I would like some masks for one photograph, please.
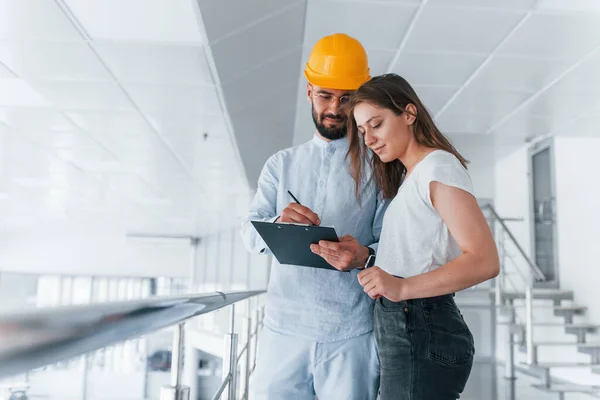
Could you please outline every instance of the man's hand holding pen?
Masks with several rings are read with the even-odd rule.
[[[308,208],[300,204],[296,203],[290,203],[282,212],[281,216],[277,220],[276,222],[298,223],[303,224],[316,225],[320,225],[321,222],[317,214]]]

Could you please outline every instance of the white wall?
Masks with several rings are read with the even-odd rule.
[[[588,315],[590,320],[600,325],[600,303],[598,293],[600,278],[600,269],[598,251],[600,236],[600,211],[599,207],[600,185],[600,138],[584,137],[557,137],[555,145],[557,203],[558,245],[559,275],[562,288],[575,291],[575,302],[588,306]]]
[[[454,135],[450,136],[450,140],[460,154],[469,161],[468,167],[468,171],[473,183],[475,196],[480,199],[493,199],[495,195],[495,183],[494,146],[493,137],[489,135],[479,134],[468,134],[463,135]]]
[[[597,156],[600,146],[600,139],[568,138],[556,138],[555,147],[557,203],[557,220],[560,286],[564,289],[572,289],[575,294],[575,303],[589,307],[588,321],[600,324],[600,305],[597,300],[597,282],[600,278],[600,270],[595,264],[595,250],[600,233],[599,227],[600,219],[595,215],[594,184],[588,184],[596,179],[596,171],[600,171],[600,161]],[[524,222],[508,222],[509,227],[526,254],[531,256],[530,203],[528,168],[528,145],[523,145],[503,154],[497,161],[495,167],[495,207],[501,217],[524,217]],[[541,361],[585,361],[590,359],[570,349],[553,348],[540,354]],[[535,331],[536,340],[565,341],[574,339],[559,329],[537,327]],[[581,383],[589,383],[591,379],[599,378],[588,373],[571,370],[564,370],[553,374],[557,377]],[[552,316],[551,312],[537,309],[534,316],[537,321],[560,320]],[[498,345],[498,354],[500,359],[504,361],[506,337],[501,330]],[[527,267],[519,256],[516,262],[524,271]]]

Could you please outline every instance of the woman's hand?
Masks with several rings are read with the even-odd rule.
[[[384,271],[377,266],[373,266],[358,273],[358,278],[359,282],[363,287],[365,292],[373,299],[384,297],[391,301],[396,302],[404,300],[403,295],[405,285],[403,279],[395,277]]]

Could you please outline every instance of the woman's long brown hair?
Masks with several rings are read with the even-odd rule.
[[[465,168],[468,161],[463,158],[449,141],[436,126],[432,118],[414,90],[406,80],[397,74],[385,74],[373,78],[361,86],[353,96],[348,121],[349,150],[346,156],[350,158],[350,165],[351,173],[355,181],[355,190],[356,196],[360,201],[360,189],[361,183],[365,177],[366,167],[369,163],[377,186],[382,192],[385,199],[393,198],[397,193],[407,169],[399,159],[386,163],[384,163],[366,147],[359,133],[354,116],[354,109],[359,103],[367,102],[379,107],[388,109],[401,116],[406,110],[407,104],[413,104],[416,108],[416,119],[412,126],[415,139],[418,144],[428,147],[447,151],[456,156]]]

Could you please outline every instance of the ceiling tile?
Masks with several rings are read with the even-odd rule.
[[[521,91],[538,91],[558,77],[562,73],[570,67],[570,63],[560,60],[537,59],[526,57],[517,57],[495,56],[490,61],[477,75],[473,80],[472,84],[481,88],[490,89],[499,89]]]
[[[222,113],[215,88],[209,86],[199,87],[170,85],[166,86],[151,85],[125,84],[125,88],[133,100],[142,111],[149,114],[160,114],[168,112],[194,114],[209,114],[207,115]]]
[[[559,58],[574,62],[600,45],[600,25],[598,16],[593,14],[538,13],[531,16],[499,50],[499,55],[512,55],[555,59]]]
[[[141,117],[139,113],[133,112],[94,111],[69,111],[65,113],[76,125],[85,130],[92,132],[111,132],[117,134],[121,134],[126,133],[133,134],[137,133],[141,134],[145,134],[152,131],[152,127]]]
[[[301,0],[256,0],[251,2],[236,0],[221,0],[217,1],[209,0],[200,0],[198,1],[203,18],[205,27],[208,33],[211,44],[224,36],[243,29],[272,14],[298,3],[305,3]]]
[[[0,42],[0,61],[21,77],[28,79],[39,80],[111,80],[112,78],[92,50],[84,43],[28,43]]]
[[[387,73],[391,62],[396,53],[395,51],[375,50],[371,50],[367,49],[370,70],[371,76],[375,76]],[[308,59],[308,52],[307,54],[303,61]]]
[[[502,1],[494,0],[429,0],[429,4],[463,7],[487,8],[504,9],[529,10],[536,4],[536,0],[500,0]]]
[[[197,11],[193,1],[184,0],[65,0],[70,9],[90,36],[95,40],[102,39],[153,42],[172,42],[199,43],[203,41],[199,28]]]
[[[392,72],[397,73],[402,76],[412,85],[450,85],[461,86],[484,60],[484,56],[478,55],[435,53],[414,53],[404,52],[394,67]]]
[[[77,82],[61,81],[32,81],[33,87],[46,97],[56,106],[62,109],[71,110],[113,110],[117,111],[126,110],[131,110],[133,106],[123,91],[116,83],[110,82],[87,82],[81,81]]]
[[[345,33],[358,39],[367,50],[392,50],[397,49],[417,9],[416,5],[409,5],[402,3],[380,3],[376,5],[359,2],[324,1],[309,2],[307,6],[305,36],[304,44],[310,48],[323,36],[339,32]]]
[[[563,128],[560,129],[554,132],[555,135],[566,136],[600,136],[600,113],[595,115],[578,118],[574,120]]]
[[[69,121],[62,113],[53,110],[40,108],[0,108],[0,120],[19,131],[64,131],[73,130],[74,126]]]
[[[555,127],[550,119],[532,115],[526,110],[522,110],[500,125],[491,133],[499,137],[517,137],[525,139],[547,134],[552,131]]]
[[[492,116],[497,120],[516,109],[532,95],[532,93],[511,91],[507,90],[488,90],[479,88],[477,85],[469,85],[448,107],[445,112],[451,114],[480,114]]]
[[[523,17],[525,12],[479,8],[455,8],[444,5],[431,4],[425,7],[409,39],[405,50],[412,52],[418,51],[457,52],[486,54],[492,51],[518,23]]]
[[[595,54],[577,66],[561,79],[555,86],[559,87],[559,91],[569,92],[596,93],[600,99],[600,74],[597,72],[600,71],[600,51],[597,51]]]
[[[28,0],[24,1],[6,0],[0,0],[0,39],[17,40],[58,41],[83,41],[82,37],[63,12],[54,1],[42,0]]]
[[[50,102],[31,87],[26,81],[19,79],[0,79],[0,106],[29,107],[47,107],[52,106]]]
[[[458,89],[458,87],[448,86],[413,86],[413,88],[419,97],[421,101],[425,106],[433,117]]]
[[[593,12],[600,12],[600,3],[596,0],[567,0],[569,1],[561,0],[540,0],[538,8],[541,10],[566,11]]]
[[[444,113],[435,121],[440,130],[445,134],[466,134],[470,133],[477,134],[484,134],[493,123],[491,116],[472,114],[452,114]]]
[[[208,134],[206,138],[221,137],[226,136],[227,133],[222,115],[203,115],[175,113],[161,114],[149,114],[148,117],[151,123],[157,131],[161,133],[164,137],[173,137],[177,136],[186,137]]]
[[[16,76],[13,72],[0,62],[0,79],[9,79],[16,78]]]
[[[147,44],[132,44],[112,42],[101,42],[93,45],[119,81],[129,83],[176,84],[199,85],[207,84],[212,86],[213,80],[206,58],[204,46],[198,45],[194,46]]]
[[[304,26],[304,5],[300,4],[273,18],[268,19],[244,31],[221,40],[211,46],[212,51],[221,82],[226,82],[238,77],[246,71],[264,63],[268,60],[279,57],[283,53],[293,51],[301,46]]]
[[[290,90],[290,92],[283,92],[281,87],[290,87],[290,83],[297,81],[300,72],[298,67],[300,63],[300,58],[302,54],[302,48],[298,48],[297,50],[249,72],[241,77],[232,81],[223,84],[223,89],[227,102],[227,108],[229,112],[235,112],[246,107],[250,106],[259,99],[267,98],[273,101],[284,101],[295,102],[295,90]]]

